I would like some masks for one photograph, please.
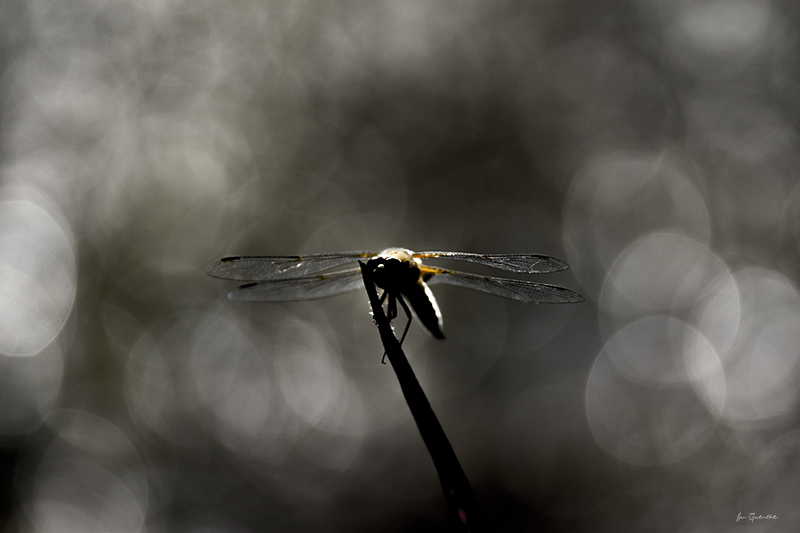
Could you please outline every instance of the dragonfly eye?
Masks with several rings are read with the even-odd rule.
[[[392,293],[402,293],[408,287],[418,281],[420,274],[419,269],[407,261],[402,261],[396,258],[386,258],[380,257],[372,259],[368,263],[368,267],[370,267],[374,276],[373,280],[377,286]]]

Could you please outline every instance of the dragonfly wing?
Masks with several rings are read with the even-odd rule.
[[[336,295],[355,290],[364,285],[360,269],[351,269],[345,271],[332,273],[327,275],[317,275],[286,279],[262,281],[245,284],[229,293],[228,298],[232,300],[253,301],[293,301],[317,299]]]
[[[427,252],[415,253],[414,256],[422,259],[429,258],[443,258],[467,261],[517,273],[547,273],[561,271],[569,268],[565,262],[549,256],[530,254],[480,254],[461,252]]]
[[[427,280],[428,284],[444,283],[472,289],[507,298],[530,303],[575,303],[585,301],[582,296],[568,289],[557,286],[529,281],[494,277],[490,277],[444,269],[426,267],[424,272],[434,274]]]
[[[373,257],[376,253],[366,252],[341,252],[337,253],[325,253],[300,256],[245,256],[224,258],[213,263],[205,270],[207,274],[214,277],[242,281],[274,280],[300,277],[345,264],[353,262],[358,259]]]

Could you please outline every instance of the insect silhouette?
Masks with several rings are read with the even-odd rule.
[[[376,286],[383,290],[381,304],[388,299],[387,315],[390,320],[397,317],[397,301],[401,306],[408,318],[400,343],[404,339],[411,322],[411,313],[405,300],[410,304],[420,321],[435,338],[444,339],[441,313],[429,285],[441,283],[463,287],[515,300],[532,303],[576,303],[584,301],[582,295],[562,287],[525,280],[486,276],[425,265],[423,259],[452,259],[470,262],[511,272],[531,274],[558,272],[569,268],[566,263],[553,257],[531,254],[482,254],[459,252],[415,252],[402,248],[389,248],[379,253],[369,252],[344,252],[322,253],[299,256],[244,256],[223,258],[211,264],[206,271],[208,275],[219,278],[249,282],[228,293],[228,299],[248,301],[293,301],[323,298],[356,290],[364,285],[360,268],[320,273],[353,262],[364,260]]]

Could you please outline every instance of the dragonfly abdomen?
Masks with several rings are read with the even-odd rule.
[[[445,337],[442,331],[442,317],[435,299],[428,286],[420,278],[418,282],[405,288],[401,294],[410,304],[418,318],[436,339],[444,339]]]

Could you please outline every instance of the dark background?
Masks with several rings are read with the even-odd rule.
[[[587,297],[579,306],[526,305],[452,287],[435,286],[448,339],[438,343],[415,323],[404,347],[491,521],[502,531],[793,531],[800,529],[800,305],[798,255],[800,220],[800,83],[798,3],[790,0],[607,1],[192,1],[4,0],[0,10],[0,531],[421,531],[453,528],[432,464],[388,366],[380,365],[381,346],[362,291],[321,301],[279,304],[230,302],[223,296],[233,286],[203,273],[211,261],[232,254],[271,255],[407,247],[416,250],[542,253],[567,260],[571,270],[534,279],[570,287]]]

